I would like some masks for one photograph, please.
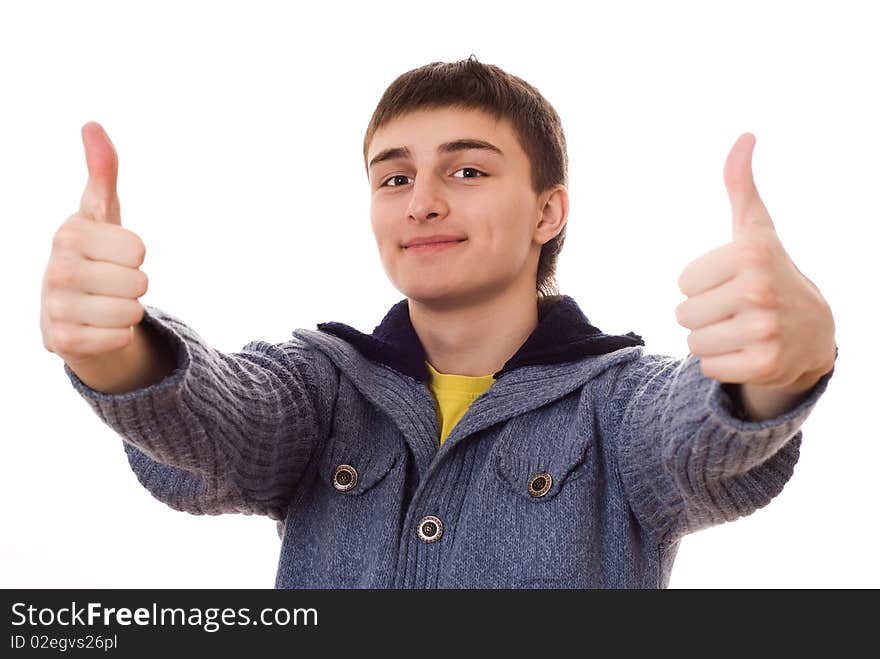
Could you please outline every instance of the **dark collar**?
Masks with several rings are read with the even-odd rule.
[[[573,361],[589,355],[598,355],[637,345],[644,345],[642,337],[632,332],[622,335],[607,335],[590,323],[577,304],[570,296],[562,295],[541,300],[538,306],[539,322],[533,332],[517,351],[493,377],[497,378],[516,368],[528,365],[551,364]],[[393,305],[370,336],[342,323],[332,322],[318,324],[317,329],[343,339],[351,344],[366,358],[386,365],[403,374],[420,381],[430,381],[430,373],[426,365],[426,353],[411,323],[407,298]]]

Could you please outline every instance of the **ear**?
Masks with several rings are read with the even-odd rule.
[[[538,220],[535,226],[534,237],[535,241],[543,245],[551,240],[561,232],[567,221],[569,202],[566,186],[558,184],[552,188],[542,193],[538,198],[538,207],[539,211]]]

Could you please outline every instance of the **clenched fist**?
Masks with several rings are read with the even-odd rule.
[[[88,181],[77,212],[68,218],[55,233],[42,284],[40,321],[44,347],[59,356],[72,368],[123,349],[133,341],[133,328],[143,319],[144,309],[138,299],[147,292],[149,278],[139,269],[145,259],[145,245],[137,235],[121,226],[120,207],[117,191],[118,158],[114,146],[101,126],[93,121],[82,126],[82,137],[88,171]]]

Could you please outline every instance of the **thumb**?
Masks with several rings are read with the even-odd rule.
[[[118,159],[114,146],[101,125],[95,122],[87,122],[81,130],[88,172],[88,181],[80,202],[80,213],[100,222],[112,223],[121,225],[120,203],[117,194]]]
[[[745,133],[739,137],[727,156],[724,168],[724,179],[730,201],[733,219],[733,238],[742,237],[755,229],[774,228],[770,217],[761,199],[753,178],[752,157],[756,141],[755,135],[749,133]]]

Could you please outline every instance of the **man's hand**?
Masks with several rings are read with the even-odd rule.
[[[678,278],[679,289],[689,298],[675,308],[678,324],[692,330],[688,337],[690,351],[701,358],[702,373],[723,383],[741,383],[744,401],[752,416],[768,417],[783,412],[802,394],[833,368],[836,355],[835,326],[829,305],[813,282],[801,273],[784,249],[754,183],[751,163],[756,137],[747,132],[739,137],[729,153],[724,168],[724,178],[732,209],[732,241],[701,256],[687,266]]]
[[[138,235],[122,227],[120,203],[117,193],[118,159],[115,147],[101,125],[95,122],[88,122],[80,128],[89,178],[80,200],[80,210],[68,218],[55,233],[42,284],[40,315],[40,323],[44,347],[59,356],[72,368],[98,363],[112,362],[136,340],[134,328],[143,319],[144,307],[137,299],[146,294],[149,281],[141,268],[145,258],[145,244]]]

